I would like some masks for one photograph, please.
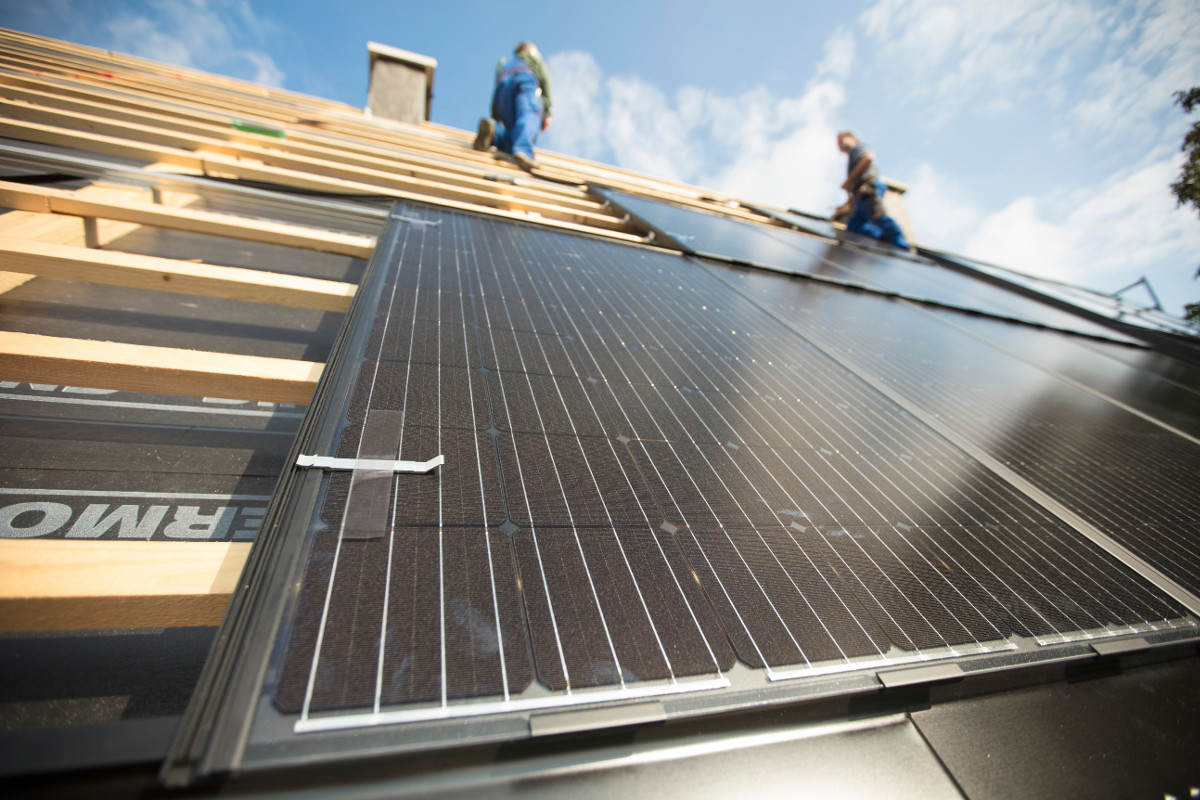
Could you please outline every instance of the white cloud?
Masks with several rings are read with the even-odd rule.
[[[550,56],[548,66],[553,76],[554,98],[552,122],[542,141],[564,152],[592,160],[602,160],[608,158],[604,129],[603,73],[589,53],[571,51]]]
[[[1200,6],[1192,0],[1122,0],[1104,4],[1082,0],[1006,0],[1002,2],[962,2],[958,0],[880,0],[859,18],[871,45],[877,75],[895,95],[920,108],[923,117],[938,126],[964,113],[989,117],[1030,106],[1053,114],[1060,144],[1086,134],[1091,140],[1121,136],[1155,144],[1177,135],[1176,126],[1165,132],[1162,113],[1171,106],[1171,92],[1193,85],[1200,74]]]
[[[749,113],[736,105],[725,113],[729,128],[736,131],[741,146],[732,159],[710,172],[712,185],[727,193],[765,203],[820,213],[827,212],[842,201],[844,194],[839,187],[844,178],[845,158],[836,148],[835,139],[838,128],[837,112],[844,102],[844,91],[840,85],[830,80],[811,85],[802,96],[775,101],[765,93],[741,99],[753,110]]]
[[[1178,139],[1183,117],[1172,110],[1172,94],[1196,84],[1200,77],[1200,7],[1194,3],[1158,2],[1132,9],[1133,19],[1116,30],[1106,43],[1103,60],[1094,66],[1082,85],[1087,91],[1071,109],[1069,118],[1074,124],[1070,127],[1104,138],[1125,135],[1154,144]]]
[[[659,89],[635,77],[614,77],[604,81],[608,101],[604,127],[605,136],[618,164],[669,180],[694,181],[705,160],[699,138],[690,134],[696,129],[678,108],[674,108]]]
[[[1190,280],[1200,256],[1200,222],[1192,210],[1178,207],[1164,188],[1178,174],[1180,159],[1173,156],[1155,161],[1126,175],[1115,176],[1100,186],[1094,196],[1074,209],[1067,217],[1066,225],[1077,231],[1075,242],[1079,273],[1086,273],[1089,285],[1114,291],[1142,274],[1148,276],[1170,311],[1178,313],[1180,304],[1200,298],[1200,288]]]
[[[1083,193],[1061,193],[1055,196],[1018,198],[999,211],[983,218],[963,246],[964,255],[1106,292],[1116,291],[1146,275],[1168,311],[1179,315],[1182,305],[1200,296],[1200,288],[1191,278],[1200,255],[1200,222],[1189,208],[1178,208],[1164,188],[1179,170],[1178,157],[1160,157],[1146,166],[1116,175]]]
[[[997,90],[1032,81],[1040,83],[1059,78],[1065,65],[1060,56],[1065,53],[1073,58],[1095,43],[1097,13],[1088,3],[1077,0],[1049,3],[1034,0],[1008,0],[1002,3],[943,0],[881,0],[862,14],[860,20],[882,64],[889,68],[891,81],[908,95],[939,101],[966,99],[980,89],[988,90],[979,97],[984,100]]]
[[[972,203],[958,183],[939,173],[931,164],[921,164],[914,171],[904,201],[918,241],[936,248],[960,249],[971,231],[976,228],[982,217],[982,211]]]
[[[215,72],[269,86],[282,86],[285,74],[266,51],[263,40],[275,27],[267,19],[258,17],[244,0],[150,0],[146,3],[117,6],[114,14],[102,24],[110,48],[153,60]]]
[[[854,64],[857,50],[857,44],[854,35],[843,26],[835,30],[826,42],[822,61],[818,64],[816,72],[817,76],[834,80],[843,81],[848,77]]]
[[[661,89],[633,76],[607,76],[589,53],[569,52],[551,56],[548,63],[555,82],[554,121],[543,142],[547,147],[587,158],[606,161],[658,177],[704,186],[756,202],[819,211],[839,203],[844,158],[836,149],[837,114],[845,99],[841,84],[833,79],[816,80],[798,96],[780,98],[761,88],[733,97],[694,87],[683,87],[670,98]],[[835,37],[827,48],[823,71],[832,74],[845,69],[854,49],[853,37],[843,33]]]
[[[1005,266],[1015,266],[1021,271],[1060,281],[1075,282],[1081,276],[1074,274],[1076,266],[1073,248],[1075,233],[1064,226],[1051,224],[1043,219],[1042,205],[1036,198],[1027,196],[1016,199],[1000,211],[985,217],[968,238],[963,255]]]
[[[255,68],[253,75],[248,79],[252,82],[267,86],[282,87],[284,82],[285,74],[272,58],[261,52],[248,50],[241,50],[239,56]]]
[[[1162,148],[1152,154],[1148,164],[1113,175],[1097,184],[1038,196],[1026,195],[1007,202],[1001,209],[988,213],[957,184],[926,163],[918,167],[905,201],[919,242],[1026,273],[1106,292],[1117,291],[1146,275],[1168,311],[1179,315],[1182,305],[1200,297],[1200,285],[1191,279],[1200,255],[1200,222],[1189,208],[1177,208],[1166,187],[1179,171],[1180,157]]]
[[[957,0],[880,0],[860,16],[865,42],[861,49],[871,57],[858,68],[885,87],[890,101],[945,135],[957,135],[959,123],[989,121],[971,128],[978,153],[999,147],[1001,153],[1038,157],[1038,183],[1058,187],[1040,194],[965,194],[960,187],[990,185],[987,160],[949,178],[929,164],[904,177],[912,187],[906,199],[919,241],[1018,269],[1111,292],[1147,275],[1169,311],[1179,313],[1181,304],[1200,296],[1200,285],[1191,280],[1200,251],[1200,223],[1188,209],[1177,209],[1167,187],[1177,173],[1180,135],[1192,122],[1173,106],[1172,92],[1200,83],[1200,5],[1191,0],[1166,0],[961,2]],[[1064,156],[1059,167],[1046,157],[1042,141],[987,139],[993,128],[1014,133],[1039,129]],[[1005,174],[1006,186],[1021,186]]]

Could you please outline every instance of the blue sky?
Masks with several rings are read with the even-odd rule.
[[[1172,92],[1200,84],[1200,2],[1178,1],[885,0],[812,4],[767,0],[736,3],[611,0],[605,3],[521,2],[513,12],[494,2],[256,0],[0,0],[0,25],[247,79],[362,106],[367,94],[367,41],[376,41],[438,58],[432,120],[470,130],[489,103],[494,62],[523,37],[536,41],[550,63],[557,112],[542,146],[728,192],[748,200],[824,213],[840,201],[844,159],[834,144],[836,130],[854,128],[876,152],[885,174],[911,186],[906,200],[919,242],[1103,291],[1116,291],[1146,274],[1169,312],[1200,298],[1200,217],[1176,205],[1167,188],[1178,172],[1180,139],[1191,122],[1173,103]]]

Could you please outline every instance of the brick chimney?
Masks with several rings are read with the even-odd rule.
[[[437,66],[436,59],[374,42],[368,42],[370,82],[366,109],[369,115],[415,124],[429,120],[434,72]]]
[[[886,213],[895,220],[903,232],[907,241],[914,245],[918,243],[902,197],[908,189],[907,185],[886,177],[880,177],[887,189],[882,199]]]

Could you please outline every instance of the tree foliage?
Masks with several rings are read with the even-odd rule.
[[[1200,213],[1200,122],[1196,122],[1185,135],[1181,147],[1186,156],[1177,181],[1171,184],[1172,191],[1180,205],[1190,204]],[[1181,106],[1185,113],[1191,113],[1196,106],[1200,104],[1200,87],[1194,87],[1186,92],[1176,92],[1174,96],[1177,104]]]
[[[1197,121],[1185,135],[1180,149],[1186,156],[1177,181],[1170,185],[1179,205],[1189,204],[1200,213],[1200,121]],[[1177,104],[1183,109],[1184,113],[1190,114],[1196,106],[1200,105],[1200,87],[1193,87],[1187,91],[1176,92],[1174,96]],[[1186,318],[1195,324],[1200,324],[1200,303],[1192,303],[1185,306]],[[1200,269],[1195,276],[1200,278]]]

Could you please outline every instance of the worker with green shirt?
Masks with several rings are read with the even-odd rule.
[[[491,117],[481,119],[474,145],[475,150],[487,151],[493,144],[501,151],[510,154],[524,169],[532,169],[536,164],[533,155],[533,146],[539,133],[549,125],[551,114],[551,94],[548,70],[535,44],[525,41],[518,44],[512,55],[501,60],[497,67]]]

